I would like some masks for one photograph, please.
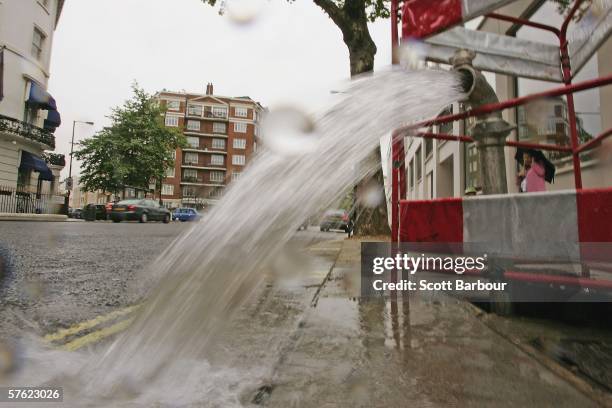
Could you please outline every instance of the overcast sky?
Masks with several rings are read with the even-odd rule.
[[[205,5],[199,0],[67,0],[54,38],[49,91],[56,98],[63,124],[57,131],[57,152],[69,153],[73,120],[94,121],[95,127],[77,124],[76,141],[88,137],[108,123],[106,117],[111,107],[121,104],[130,94],[131,83],[135,80],[151,93],[165,88],[178,91],[203,92],[207,82],[213,82],[216,94],[231,96],[249,96],[267,106],[290,104],[309,109],[325,98],[338,82],[349,77],[348,54],[340,32],[326,14],[309,0],[298,0],[291,5],[284,0],[264,0],[264,6],[253,23],[247,26],[236,25],[229,17],[218,15],[218,9]],[[389,20],[382,20],[371,25],[370,31],[378,47],[376,69],[389,65],[391,52]]]

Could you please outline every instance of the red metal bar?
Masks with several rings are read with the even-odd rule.
[[[418,128],[431,126],[435,124],[447,123],[472,117],[488,114],[523,105],[535,100],[548,97],[560,96],[589,89],[606,85],[612,84],[612,74],[607,76],[585,81],[579,83],[556,88],[550,90],[521,97],[513,98],[502,102],[482,105],[478,108],[455,114],[441,116],[413,124],[401,127],[395,130],[395,134],[404,133],[413,131]]]
[[[599,144],[606,138],[612,135],[612,128],[609,129],[603,132],[591,140],[581,145],[578,149],[578,153],[580,153],[584,151],[589,150],[595,147]]]
[[[596,280],[592,279],[567,276],[543,274],[513,271],[504,271],[504,277],[508,279],[527,282],[555,284],[571,286],[577,286],[585,288],[602,289],[607,289],[612,290],[612,281],[608,280]]]
[[[572,152],[571,146],[564,146],[548,144],[543,144],[515,141],[505,141],[506,146],[515,147],[520,147],[530,149],[536,149],[549,151]],[[457,141],[466,142],[470,143],[475,141],[472,137],[464,135],[454,135],[442,133],[420,132],[414,135],[414,137],[430,138],[435,139]],[[610,132],[612,132],[611,128]]]
[[[529,20],[495,13],[487,13],[486,17],[518,24],[540,29],[548,31],[554,33],[558,38],[560,35],[560,30],[555,27],[544,24],[533,22]]]
[[[578,10],[580,6],[583,2],[583,0],[576,0],[572,8],[564,20],[564,21],[560,30],[560,37],[563,37],[561,46],[566,45],[567,42],[566,39],[567,30],[575,14]]]
[[[568,110],[568,117],[570,132],[570,140],[572,148],[572,154],[575,184],[575,189],[581,189],[582,185],[581,168],[579,152],[578,150],[580,146],[578,136],[576,116],[573,94],[569,93],[566,97]],[[576,0],[570,12],[566,17],[562,25],[559,38],[560,44],[561,67],[563,79],[566,86],[571,86],[572,76],[569,53],[568,49],[567,32],[568,27],[573,17],[582,3],[582,0]]]

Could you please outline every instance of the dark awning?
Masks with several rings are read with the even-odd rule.
[[[52,132],[56,131],[54,130],[61,125],[61,117],[58,111],[53,109],[48,111],[48,113],[47,117],[44,122],[44,129]]]
[[[34,82],[30,82],[30,90],[29,97],[27,103],[40,109],[49,110],[57,110],[56,102],[52,96],[41,86]]]
[[[39,179],[44,180],[53,181],[54,177],[46,162],[43,159],[25,151],[22,151],[20,169],[29,169],[39,173]]]

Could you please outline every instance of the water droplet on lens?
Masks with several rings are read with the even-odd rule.
[[[367,187],[363,194],[362,201],[364,206],[373,208],[379,206],[383,201],[385,197],[383,190],[379,185],[375,184]]]
[[[260,15],[265,5],[265,0],[226,0],[223,5],[223,12],[230,20],[232,22],[239,25],[247,25],[253,23]]]
[[[35,301],[42,297],[44,290],[43,283],[37,280],[35,281],[29,281],[25,282],[23,287],[24,293],[28,298]]]
[[[403,67],[414,70],[422,68],[427,54],[427,45],[420,41],[412,39],[406,42],[401,46],[396,48],[394,51],[396,54],[396,58]]]
[[[303,112],[295,108],[286,107],[271,111],[265,118],[262,129],[264,146],[274,152],[284,156],[301,155],[314,151],[316,147],[318,140],[313,120]]]

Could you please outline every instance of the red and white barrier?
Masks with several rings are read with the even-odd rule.
[[[589,190],[483,196],[416,201],[404,200],[400,201],[400,238],[402,242],[474,242],[497,241],[553,241],[558,240],[574,242],[612,242],[612,189],[595,189]]]
[[[519,269],[507,270],[503,273],[506,279],[561,285],[571,285],[586,288],[612,290],[612,203],[612,189],[595,189],[588,190],[484,196],[417,201],[400,201],[400,223],[399,234],[401,243],[445,243],[460,244],[448,246],[454,253],[462,246],[465,251],[484,250],[487,254],[507,259],[512,259],[519,263],[539,265],[540,272],[526,272]],[[559,264],[570,268],[559,274]]]
[[[492,11],[514,0],[410,0],[405,0],[402,12],[402,34],[403,38],[424,38],[428,36],[445,30],[453,26],[472,19]]]
[[[584,250],[580,245],[586,243],[612,243],[612,189],[589,190],[482,196],[459,198],[451,198],[423,201],[411,201],[405,200],[400,202],[400,242],[476,243],[484,244],[494,253],[545,259],[556,256],[554,243],[566,243],[565,250],[570,250],[569,255],[584,256]]]

